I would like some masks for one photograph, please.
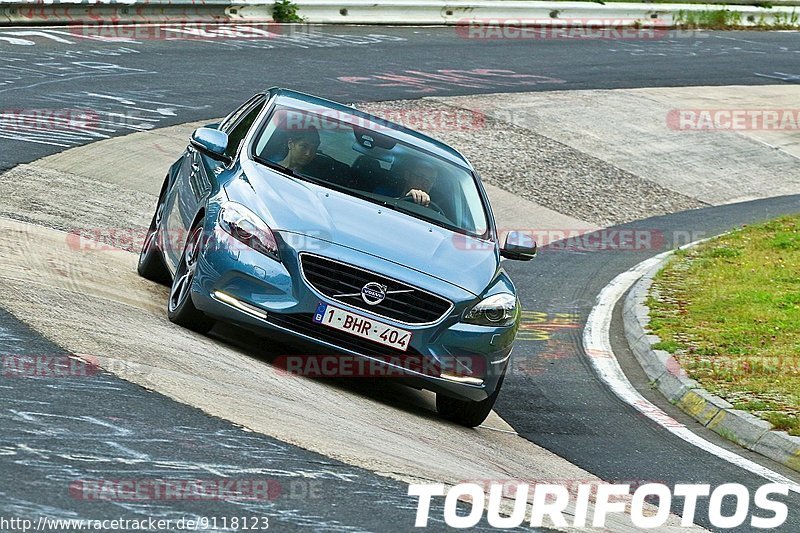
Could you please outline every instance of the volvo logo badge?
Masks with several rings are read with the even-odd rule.
[[[386,298],[386,287],[375,282],[369,282],[361,289],[361,296],[364,302],[369,305],[378,305]]]

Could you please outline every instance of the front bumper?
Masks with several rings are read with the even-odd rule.
[[[374,374],[401,377],[410,385],[461,399],[481,401],[493,393],[507,365],[517,326],[496,328],[464,324],[458,320],[464,310],[475,303],[475,296],[454,286],[373,256],[309,237],[300,238],[295,234],[276,232],[281,254],[279,263],[241,244],[217,226],[207,228],[204,250],[199,261],[192,293],[194,305],[209,315],[246,326],[301,346],[314,354],[349,354],[370,361],[374,369],[385,368],[385,372],[378,371]],[[449,315],[430,325],[416,326],[398,322],[326,297],[307,283],[302,276],[299,255],[302,251],[322,255],[396,279],[442,296],[456,304]],[[405,353],[313,322],[311,317],[321,301],[373,320],[413,332],[409,348]]]

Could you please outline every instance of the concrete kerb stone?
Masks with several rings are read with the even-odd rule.
[[[631,287],[623,302],[622,316],[625,336],[631,350],[647,375],[665,397],[684,412],[705,426],[727,439],[800,472],[800,438],[791,436],[784,432],[774,431],[771,424],[747,412],[735,409],[732,404],[706,391],[694,380],[688,377],[675,358],[665,351],[652,348],[661,339],[648,331],[649,311],[646,301],[655,275],[673,254],[665,254],[661,260]],[[703,241],[699,241],[681,248],[693,246]]]
[[[700,388],[699,384],[695,381],[687,377],[681,372],[676,370],[679,366],[675,359],[663,351],[661,355],[657,354],[650,348],[653,354],[647,356],[652,359],[665,361],[665,366],[664,371],[655,384],[657,388],[661,391],[670,402],[680,406],[684,396],[690,393],[692,390]]]
[[[800,438],[791,436],[782,431],[767,431],[760,438],[753,448],[754,451],[768,457],[781,457],[781,463],[795,470],[800,470]]]
[[[686,391],[677,401],[676,405],[701,423],[706,426],[723,410],[723,404],[727,404],[729,408],[734,407],[723,400],[712,395],[700,387]]]
[[[707,425],[708,428],[728,439],[748,449],[755,450],[757,444],[761,438],[772,432],[772,425],[768,422],[761,419],[747,412],[733,409],[731,405],[731,408],[720,409],[718,413]],[[771,457],[768,453],[758,452],[766,456]]]

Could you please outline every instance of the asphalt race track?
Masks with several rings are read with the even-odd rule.
[[[608,481],[644,483],[740,483],[752,488],[764,484],[762,479],[673,437],[629,405],[624,404],[597,379],[582,346],[582,329],[562,328],[545,343],[521,343],[514,357],[532,363],[508,378],[495,410],[522,435]],[[536,259],[541,261],[531,271],[509,262],[506,267],[521,290],[522,306],[553,316],[559,313],[572,316],[583,326],[599,291],[615,276],[656,253],[605,251],[574,251],[557,249]],[[620,226],[613,229],[655,229],[667,236],[686,228],[701,229],[711,236],[721,233],[733,226],[751,223],[798,211],[800,195],[686,212],[644,220]],[[658,391],[648,394],[649,383],[633,357],[625,370],[639,390],[650,400],[690,428],[705,429],[668,404]],[[727,443],[709,430],[699,432],[705,439],[738,452],[794,479],[797,474]],[[612,330],[616,353],[626,349],[619,318]],[[789,517],[797,520],[800,500],[793,494]],[[797,521],[785,525],[787,532],[799,526]],[[707,509],[698,504],[698,515],[707,514]],[[667,237],[663,250],[674,247]]]
[[[0,111],[65,108],[98,110],[107,137],[224,115],[257,91],[277,84],[347,102],[483,93],[672,86],[796,83],[800,78],[796,33],[719,32],[644,41],[587,40],[515,41],[469,40],[448,28],[339,28],[292,31],[268,41],[208,39],[111,42],[82,38],[62,29],[0,30]],[[295,491],[298,497],[276,499],[265,512],[284,529],[321,526],[336,531],[379,531],[394,523],[401,530],[411,530],[417,501],[407,496],[404,484],[237,427],[105,373],[88,388],[85,381],[1,380],[3,433],[0,437],[0,514],[69,516],[80,504],[66,488],[77,471],[84,478],[156,477],[165,475],[265,475],[281,479],[284,493]],[[515,370],[507,379],[495,409],[520,435],[605,480],[636,483],[742,483],[753,490],[767,481],[679,440],[619,400],[596,377],[581,345],[582,327],[599,291],[617,274],[672,246],[673,233],[690,231],[710,237],[738,226],[798,211],[800,195],[692,211],[634,222],[622,227],[659,231],[666,237],[662,248],[636,252],[580,251],[544,248],[532,264],[504,263],[517,286],[525,311],[565,319],[537,342],[520,341],[514,352]],[[75,133],[53,137],[34,128],[24,132],[0,122],[0,171],[104,137]],[[636,363],[627,359],[618,320],[611,330],[629,379],[654,403],[714,443],[735,451],[796,481],[800,476],[770,461],[740,450],[694,423],[650,390]],[[130,512],[172,517],[179,515],[232,516],[255,508],[226,502],[176,509],[167,505],[144,510],[136,503],[95,504],[96,515],[109,516]],[[64,353],[7,313],[0,311],[0,354]],[[789,518],[781,531],[800,531],[800,496],[788,496]],[[711,529],[702,501],[698,507],[697,524]],[[60,411],[38,416],[36,405],[57,405]],[[432,528],[445,529],[441,520],[430,522]],[[114,426],[97,421],[118,418]],[[113,454],[114,462],[95,460]],[[325,504],[310,494],[324,494]],[[19,219],[20,213],[1,213]]]
[[[153,39],[131,42],[106,42],[81,38],[62,28],[16,34],[10,30],[2,30],[0,66],[0,92],[3,108],[16,109],[76,106],[98,109],[124,101],[142,101],[149,105],[131,105],[143,120],[157,119],[160,126],[217,116],[235,107],[258,90],[276,85],[289,87],[346,102],[509,91],[560,90],[705,85],[750,85],[797,81],[798,73],[794,33],[711,32],[640,41],[586,40],[467,40],[453,28],[336,27],[309,34],[307,30],[286,30],[285,35],[265,40],[196,39],[181,41],[163,41],[164,32],[153,31]],[[13,135],[0,132],[5,140],[0,158],[0,169],[39,158],[55,149],[49,145],[14,142]],[[133,124],[123,124],[114,129],[118,132],[136,131]]]
[[[272,527],[289,530],[318,527],[321,522],[330,531],[379,530],[396,519],[411,524],[416,512],[416,500],[408,497],[403,484],[237,427],[138,387],[105,372],[89,380],[81,377],[46,379],[5,379],[1,388],[3,401],[0,469],[2,473],[2,516],[32,516],[110,518],[148,515],[161,519],[268,516]],[[182,502],[178,508],[167,501],[148,506],[136,501],[89,501],[92,496],[73,481],[79,471],[81,484],[99,480],[144,479],[188,479],[205,480],[223,477],[248,480],[269,479],[277,482],[255,500],[221,500]],[[57,354],[64,353],[2,311],[0,337],[5,355]],[[431,513],[430,529],[445,530],[439,509]]]

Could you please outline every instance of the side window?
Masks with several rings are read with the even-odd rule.
[[[228,145],[225,152],[229,157],[233,157],[238,150],[239,146],[249,130],[262,110],[267,101],[266,96],[263,95],[253,102],[239,114],[228,121],[220,128],[228,134]]]
[[[256,102],[261,100],[264,96],[263,94],[256,94],[222,120],[217,128],[222,131],[228,133],[231,128],[241,116],[243,114]]]

